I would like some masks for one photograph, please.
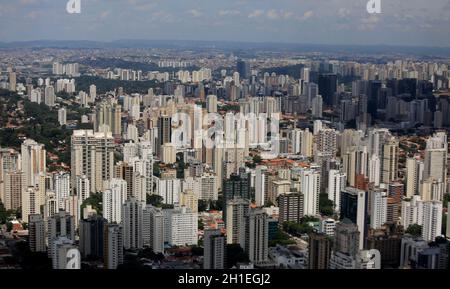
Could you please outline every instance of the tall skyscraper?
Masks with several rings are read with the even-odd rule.
[[[333,169],[329,171],[328,192],[328,199],[332,201],[334,206],[334,208],[333,206],[335,212],[339,212],[340,206],[340,198],[341,192],[345,189],[346,183],[346,174],[341,172],[338,170]]]
[[[95,123],[94,127],[96,132],[104,132],[112,134],[112,136],[116,137],[121,135],[122,131],[121,121],[122,115],[122,107],[110,99],[97,103],[96,110]]]
[[[171,143],[172,131],[172,118],[168,116],[163,116],[158,117],[158,138],[156,151],[159,157],[162,153],[162,147],[164,144]]]
[[[90,102],[93,103],[95,102],[97,95],[97,88],[93,83],[91,86],[90,84],[89,90]]]
[[[279,225],[282,226],[286,222],[293,222],[300,223],[300,219],[304,217],[304,195],[301,193],[296,193],[291,192],[279,195],[278,201],[279,213]]]
[[[164,223],[164,215],[162,209],[147,205],[143,212],[143,233],[142,231],[143,239],[143,245],[152,248],[153,252],[158,253],[164,253],[164,236],[165,232]]]
[[[447,136],[445,132],[438,132],[431,136],[427,141],[425,152],[424,171],[423,179],[432,178],[436,180],[440,180],[446,183],[447,171],[447,161],[448,147]]]
[[[313,169],[305,169],[301,171],[300,176],[301,187],[300,191],[304,196],[304,215],[309,216],[316,216],[319,212],[319,204],[320,184],[320,180],[321,180],[319,172]]]
[[[17,83],[17,77],[16,72],[10,72],[9,75],[9,90],[11,91],[15,91],[17,90],[17,86],[16,81]]]
[[[103,258],[104,254],[103,250],[104,242],[103,238],[104,236],[104,228],[106,224],[106,220],[99,216],[94,215],[84,220],[80,220],[79,232],[79,236],[80,238],[79,242],[80,252],[83,257]]]
[[[138,201],[134,198],[129,198],[122,206],[122,221],[121,223],[123,227],[123,243],[125,249],[139,249],[143,248],[142,228],[143,222],[143,203]]]
[[[309,255],[308,262],[308,269],[328,269],[331,252],[332,244],[332,239],[328,235],[321,233],[314,232],[309,235],[309,243],[308,241],[309,246],[308,251]]]
[[[255,195],[256,205],[260,207],[264,206],[266,204],[268,184],[268,179],[266,175],[267,169],[267,167],[263,166],[257,166],[256,168],[255,185]]]
[[[40,212],[39,194],[39,190],[37,188],[33,187],[29,187],[26,189],[22,190],[22,196],[21,200],[22,202],[21,206],[22,212],[22,219],[26,221],[28,220],[30,214],[39,214]]]
[[[78,198],[78,204],[81,206],[85,200],[89,198],[90,196],[90,182],[86,175],[76,176],[76,194]]]
[[[134,184],[133,180],[134,176],[134,169],[133,165],[126,163],[122,162],[118,162],[114,167],[114,172],[113,177],[117,179],[122,179],[126,181],[127,187],[127,199],[133,197],[134,195],[134,190],[133,186]]]
[[[38,143],[30,139],[26,139],[22,144],[21,148],[22,164],[22,169],[24,173],[24,183],[26,187],[31,186],[35,186],[39,184],[39,175],[45,175],[46,171],[46,150],[44,149],[44,145]]]
[[[382,175],[381,175],[383,183],[390,183],[397,180],[398,176],[398,156],[399,144],[397,140],[393,139],[383,145],[382,162]]]
[[[320,129],[317,135],[316,136],[316,152],[319,152],[325,155],[334,156],[336,156],[337,150],[337,132],[333,129]]]
[[[442,206],[442,202],[438,201],[424,201],[423,204],[423,210],[422,233],[422,238],[427,241],[435,241],[436,237],[441,236],[442,220],[442,212],[443,208]]]
[[[223,185],[222,189],[224,198],[224,207],[228,206],[226,201],[231,200],[235,197],[246,199],[250,199],[250,178],[248,174],[243,173],[241,174],[231,174],[230,179],[223,179]],[[227,220],[226,216],[228,211],[224,211],[224,220]]]
[[[359,235],[360,233],[357,227],[353,222],[348,222],[350,221],[345,219],[336,225],[335,240],[333,250],[335,251],[339,251],[346,254],[353,256],[357,254],[359,250]]]
[[[59,237],[53,240],[52,239],[51,247],[52,269],[58,269],[62,270],[67,269],[81,269],[81,259],[74,258],[73,260],[68,257],[68,253],[73,249],[77,249],[78,248],[74,245],[74,241],[65,237]]]
[[[192,212],[185,207],[165,210],[164,211],[166,222],[165,231],[167,231],[168,241],[169,245],[175,246],[198,245],[198,213]]]
[[[74,217],[69,215],[66,211],[60,211],[51,217],[47,220],[47,241],[49,245],[55,238],[64,237],[73,241],[75,241],[75,222]]]
[[[46,85],[44,92],[44,102],[47,106],[51,107],[55,106],[55,101],[56,97],[55,94],[55,90],[53,86],[51,85],[47,86]]]
[[[207,103],[206,105],[208,114],[209,113],[217,113],[217,96],[215,95],[208,95],[207,98]]]
[[[58,121],[61,126],[66,125],[67,123],[67,110],[63,107],[58,110]]]
[[[322,104],[323,104],[323,100],[321,95],[318,95],[312,99],[312,104],[311,106],[312,110],[311,112],[313,117],[318,118],[322,118],[323,109]]]
[[[22,193],[25,189],[25,182],[24,173],[20,171],[12,171],[6,173],[4,177],[3,190],[4,199],[2,199],[6,210],[16,210],[21,207],[22,203]]]
[[[6,172],[7,173],[13,171],[21,171],[21,165],[22,165],[20,153],[13,149],[5,148],[0,148],[0,192],[2,192],[2,189],[1,184],[4,180]]]
[[[373,229],[378,229],[380,228],[386,223],[387,219],[387,193],[384,191],[378,190],[374,190],[376,191],[371,192],[371,208],[370,227]]]
[[[42,215],[38,214],[30,214],[29,217],[28,221],[29,241],[30,250],[33,252],[46,252],[46,244],[45,240],[46,238],[45,231],[45,223],[42,217]]]
[[[247,62],[243,60],[238,60],[237,62],[236,69],[240,76],[245,79],[249,79],[251,75],[251,71],[250,64]]]
[[[415,195],[418,195],[419,193],[420,184],[423,179],[424,163],[416,158],[408,158],[406,162],[406,197],[410,198],[411,197]]]
[[[75,187],[76,177],[84,175],[89,179],[92,193],[96,193],[98,191],[104,191],[105,188],[103,187],[104,181],[111,179],[113,175],[114,149],[114,140],[111,133],[95,133],[91,130],[75,130],[73,133],[71,143],[71,170],[72,186]]]
[[[268,216],[263,209],[251,209],[246,220],[246,237],[245,250],[248,254],[250,261],[254,263],[263,263],[268,261],[268,220]]]
[[[357,258],[359,254],[360,233],[358,230],[357,225],[352,222],[348,219],[344,219],[336,225],[336,228],[332,253],[330,260],[330,269],[357,269]]]
[[[123,230],[122,225],[114,224],[106,224],[104,227],[104,234],[103,238],[104,242],[103,251],[104,255],[103,259],[104,261],[104,265],[106,269],[116,269],[119,265],[123,264],[124,255],[123,250],[124,246],[123,239]]]
[[[70,174],[64,172],[60,172],[54,175],[54,188],[56,195],[58,205],[58,209],[62,209],[65,210],[65,203],[70,194]]]
[[[337,91],[337,75],[335,74],[320,74],[318,80],[319,94],[322,95],[323,99],[325,105],[330,106],[336,104],[335,94]]]
[[[225,254],[226,242],[226,238],[222,235],[220,230],[205,230],[204,235],[204,262],[203,269],[225,269],[225,260],[226,256]]]
[[[243,249],[245,248],[245,219],[248,214],[249,210],[250,203],[248,200],[237,197],[226,202],[226,212],[227,210],[225,222],[226,220],[227,238],[227,244],[240,244]]]
[[[367,230],[368,230],[367,217],[367,205],[368,203],[367,192],[351,187],[347,187],[341,194],[341,201],[340,216],[341,220],[344,219],[348,219],[356,225],[359,232],[360,232],[359,241],[359,248],[362,250],[364,246],[364,242]]]

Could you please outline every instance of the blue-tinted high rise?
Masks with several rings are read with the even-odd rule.
[[[236,71],[240,74],[240,77],[245,79],[249,79],[251,75],[251,68],[249,63],[242,60],[238,60],[237,63],[236,67]]]

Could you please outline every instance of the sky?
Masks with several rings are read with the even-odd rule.
[[[110,41],[124,39],[231,41],[300,43],[313,44],[401,45],[422,46],[443,46],[450,47],[450,0],[381,0],[381,14],[369,14],[366,9],[367,0],[81,0],[81,14],[69,14],[66,10],[67,0],[0,0],[0,42],[39,40],[89,40]]]

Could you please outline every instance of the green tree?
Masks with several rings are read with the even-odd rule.
[[[5,208],[3,203],[2,203],[0,199],[0,224],[5,224],[7,220],[7,216],[8,217],[6,208]]]
[[[93,194],[83,202],[80,209],[81,209],[81,211],[89,205],[91,205],[93,209],[95,209],[98,215],[102,215],[104,213],[102,212],[103,206],[102,208],[103,193],[99,192],[100,193]]]
[[[326,216],[333,216],[334,212],[333,207],[334,205],[332,201],[328,199],[328,194],[320,194],[319,199],[319,209],[320,213]]]
[[[11,222],[7,222],[6,225],[7,232],[11,232],[13,228],[13,224]]]
[[[413,224],[409,226],[405,232],[415,237],[418,237],[422,235],[422,226],[417,224]]]
[[[191,248],[191,252],[193,256],[203,256],[204,252],[204,249],[202,247],[196,246],[192,246]]]
[[[160,164],[156,162],[154,162],[153,167],[153,175],[157,177],[161,177],[161,175]]]
[[[151,194],[147,194],[146,199],[146,203],[151,205],[155,207],[162,207],[164,198],[160,196],[155,194],[149,195]]]
[[[144,248],[144,249],[139,251],[138,256],[140,258],[144,258],[149,259],[155,261],[161,261],[165,258],[163,254],[161,253],[156,254],[153,250],[152,248]]]
[[[218,198],[218,200],[210,202],[210,210],[223,211],[224,205],[224,199],[223,195],[219,195]]]
[[[198,212],[203,212],[207,211],[209,203],[208,201],[204,200],[198,200]]]
[[[285,246],[288,245],[295,244],[295,241],[290,239],[289,235],[282,231],[283,230],[278,229],[276,235],[275,233],[274,239],[269,242],[269,247],[274,247],[277,245],[281,245]]]
[[[258,165],[259,164],[262,162],[262,157],[261,159],[260,155],[255,155],[253,158],[253,162]]]
[[[238,263],[245,262],[249,262],[249,260],[248,256],[244,251],[239,244],[227,244],[226,247],[226,253],[227,267],[230,268],[234,267]]]
[[[198,219],[198,229],[200,230],[204,230],[204,225],[202,220],[200,219]]]

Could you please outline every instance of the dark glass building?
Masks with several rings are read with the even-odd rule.
[[[80,220],[79,232],[80,234],[80,252],[83,257],[99,258],[103,258],[103,241],[104,227],[107,222],[104,218],[95,215],[84,220]]]
[[[320,74],[318,78],[319,94],[322,96],[324,104],[328,106],[332,106],[337,103],[336,95],[337,89],[337,75],[335,74],[328,73],[326,74]]]

